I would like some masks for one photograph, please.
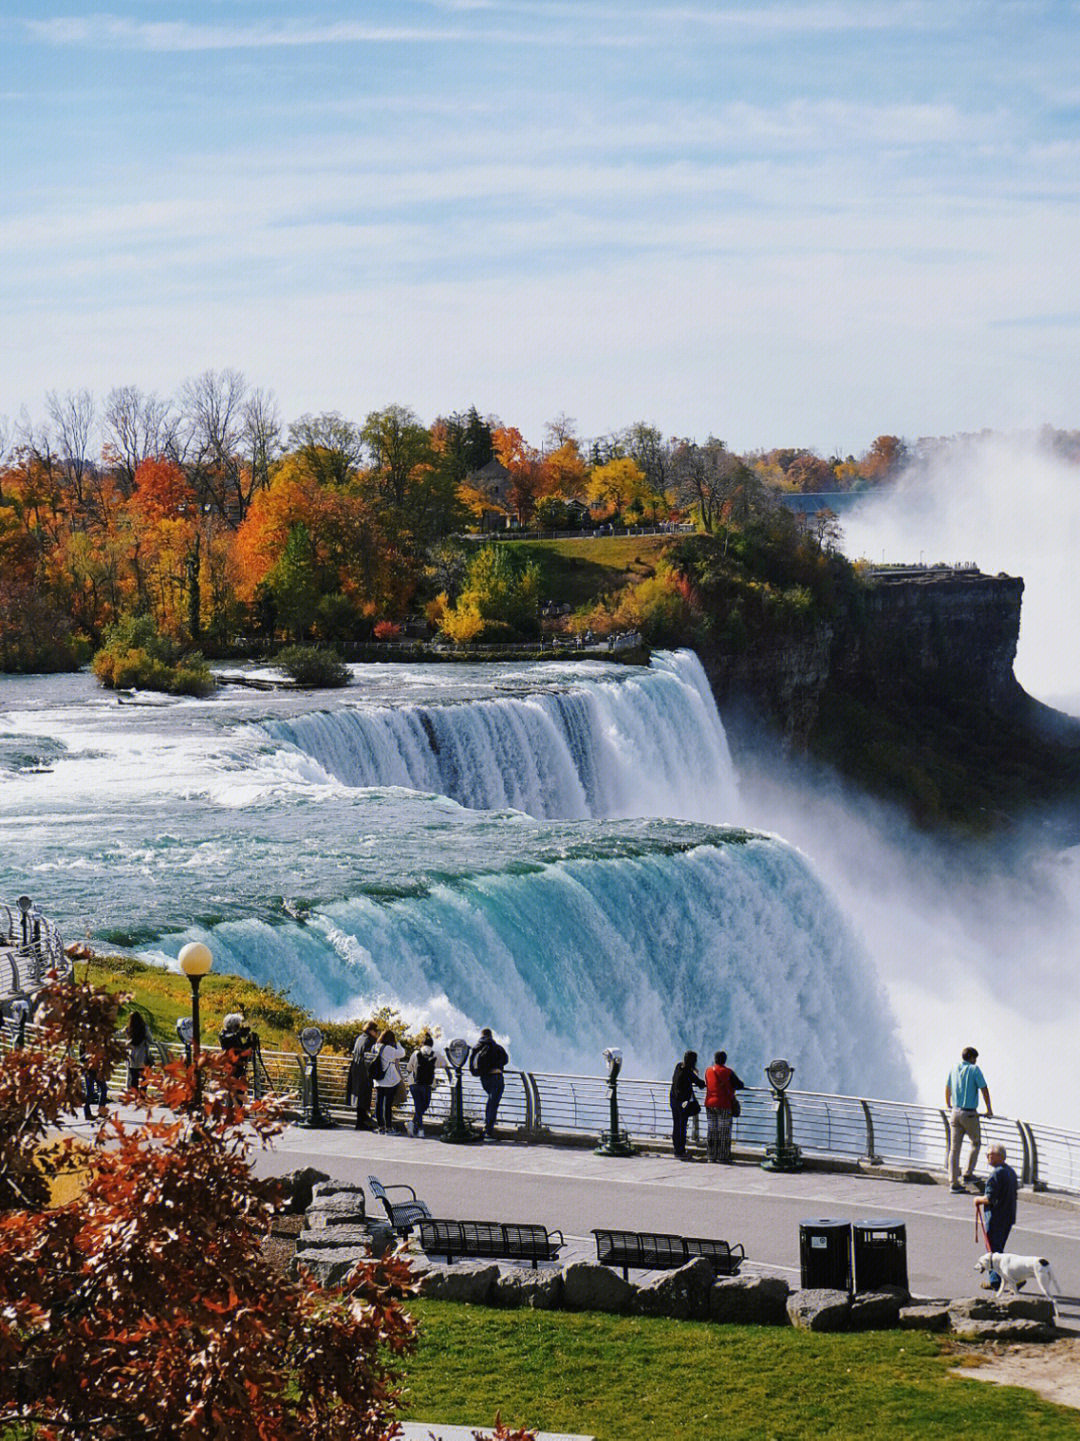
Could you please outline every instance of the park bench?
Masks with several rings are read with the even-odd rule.
[[[685,1237],[673,1234],[626,1231],[605,1228],[592,1230],[596,1241],[598,1263],[622,1268],[624,1279],[628,1279],[628,1269],[663,1270],[675,1269],[700,1256],[708,1260],[716,1275],[732,1276],[737,1274],[745,1257],[744,1248],[740,1243],[733,1247],[726,1241]]]
[[[402,1236],[406,1236],[417,1222],[430,1216],[430,1210],[426,1203],[418,1199],[415,1190],[406,1184],[384,1186],[374,1175],[369,1175],[368,1184],[373,1196],[382,1202],[393,1230]],[[388,1192],[408,1192],[408,1199],[394,1201]]]
[[[426,1254],[445,1255],[450,1264],[455,1258],[528,1260],[536,1270],[540,1261],[554,1260],[565,1243],[561,1231],[548,1232],[543,1225],[426,1218],[419,1221],[420,1243]]]

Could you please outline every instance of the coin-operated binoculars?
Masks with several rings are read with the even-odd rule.
[[[627,1133],[619,1128],[617,1083],[622,1064],[622,1052],[617,1048],[606,1048],[602,1054],[608,1066],[608,1080],[610,1107],[610,1129],[602,1132],[599,1145],[595,1149],[595,1153],[601,1155],[626,1157],[637,1154],[637,1149],[631,1144]]]
[[[786,1093],[794,1074],[794,1069],[785,1059],[774,1059],[765,1070],[776,1106],[776,1144],[766,1148],[766,1155],[761,1164],[764,1169],[780,1172],[796,1172],[802,1170],[801,1152],[793,1142],[790,1105]]]
[[[317,1026],[308,1026],[300,1033],[299,1040],[307,1060],[306,1065],[302,1065],[302,1083],[303,1115],[298,1125],[310,1129],[332,1129],[335,1124],[322,1109],[319,1095],[317,1057],[323,1047],[324,1041],[323,1033]]]
[[[463,1083],[462,1074],[470,1053],[469,1043],[460,1037],[450,1041],[445,1048],[447,1060],[454,1073],[451,1094],[449,1115],[443,1126],[440,1137],[442,1141],[452,1143],[469,1143],[482,1141],[482,1133],[465,1120],[463,1110]]]

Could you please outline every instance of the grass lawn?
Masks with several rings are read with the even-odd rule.
[[[736,1441],[740,1438],[946,1437],[1011,1438],[1080,1436],[1080,1413],[1040,1401],[1031,1391],[977,1383],[948,1374],[956,1362],[938,1339],[919,1333],[886,1332],[857,1335],[815,1335],[782,1328],[718,1327],[703,1323],[525,1310],[502,1311],[431,1301],[410,1303],[422,1326],[421,1348],[408,1364],[409,1419],[461,1424],[491,1424],[498,1409],[506,1423],[595,1435],[601,1441]]]
[[[540,566],[542,599],[552,598],[571,604],[575,609],[594,602],[601,596],[615,593],[631,583],[637,583],[651,574],[662,551],[671,544],[671,537],[664,534],[614,537],[586,537],[545,541],[499,542],[512,545],[515,555],[525,555]]]

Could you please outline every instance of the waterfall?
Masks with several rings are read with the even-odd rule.
[[[169,938],[172,955],[190,938],[205,939],[224,968],[290,991],[320,1012],[354,1019],[379,1000],[389,1000],[412,1016],[471,1036],[484,1023],[508,1038],[513,1064],[542,1071],[596,1069],[604,1045],[622,1045],[629,1074],[666,1075],[683,1050],[694,1047],[704,1058],[724,1046],[749,1083],[760,1083],[762,1068],[776,1053],[795,1059],[800,1088],[910,1095],[911,1078],[901,1056],[882,993],[838,912],[799,854],[773,838],[718,831],[714,843],[629,857],[578,859],[481,875],[433,885],[423,895],[392,899],[360,896],[316,908],[301,925],[240,921]]]
[[[667,815],[714,822],[732,818],[738,790],[723,728],[699,660],[690,651],[658,655],[648,669],[628,668],[624,674],[584,680],[562,688],[454,704],[365,707],[351,706],[262,723],[267,736],[313,759],[327,775],[350,787],[396,786],[445,795],[476,811],[511,807],[543,820]]]

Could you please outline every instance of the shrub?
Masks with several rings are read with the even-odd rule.
[[[389,620],[381,620],[375,624],[373,630],[374,638],[378,641],[386,641],[396,639],[402,635],[401,625]]]
[[[276,657],[276,664],[287,673],[297,686],[307,688],[348,686],[350,679],[349,669],[335,650],[296,645],[281,650]]]
[[[213,691],[216,681],[198,651],[184,656],[174,642],[159,633],[151,617],[128,615],[118,621],[105,632],[103,645],[93,657],[92,668],[101,683],[109,689],[135,688],[177,694],[204,695]]]

